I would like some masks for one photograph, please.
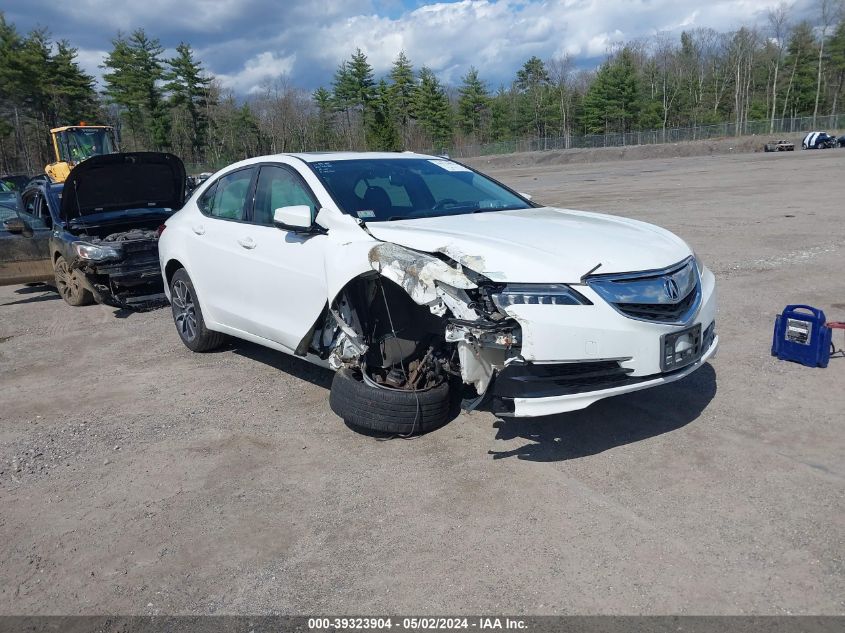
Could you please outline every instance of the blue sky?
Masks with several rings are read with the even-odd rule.
[[[472,64],[492,89],[512,78],[517,68],[532,54],[547,59],[569,53],[580,66],[596,66],[614,43],[705,26],[726,32],[744,24],[765,27],[767,10],[779,2],[770,0],[468,0],[435,3],[418,0],[196,0],[136,0],[132,1],[78,0],[57,3],[53,0],[4,0],[5,17],[24,32],[38,26],[47,27],[55,38],[66,38],[79,49],[79,61],[88,72],[100,76],[99,66],[117,32],[143,27],[170,51],[182,40],[191,44],[209,71],[240,96],[259,91],[268,81],[286,81],[309,90],[329,84],[336,65],[358,47],[366,52],[378,75],[384,73],[400,50],[405,50],[416,68],[427,64],[447,83],[456,85]],[[811,0],[798,0],[793,16],[800,16]]]

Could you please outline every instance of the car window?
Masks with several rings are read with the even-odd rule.
[[[0,225],[7,220],[18,217],[18,213],[15,207],[5,202],[0,202]]]
[[[253,221],[258,224],[271,226],[273,222],[274,211],[279,208],[289,206],[305,205],[310,207],[312,222],[315,216],[317,204],[307,187],[297,175],[287,168],[274,166],[262,166],[259,174],[253,211]]]
[[[312,162],[308,165],[325,186],[342,211],[366,221],[384,221],[533,208],[532,204],[494,181],[456,162],[442,158],[401,158],[354,159]]]
[[[254,171],[252,168],[239,170],[221,177],[216,183],[213,201],[209,214],[214,217],[233,220],[243,220],[245,203]]]
[[[27,196],[23,199],[23,209],[19,216],[28,223],[33,228],[47,228],[47,224],[42,217],[42,208],[46,207],[43,201],[43,197],[38,193],[34,193]]]
[[[197,204],[201,211],[206,214],[210,214],[214,198],[216,192],[217,182],[208,187],[199,199]]]

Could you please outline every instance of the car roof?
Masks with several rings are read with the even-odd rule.
[[[369,159],[385,160],[392,159],[443,159],[444,157],[408,152],[361,152],[345,151],[343,152],[315,152],[287,153],[259,156],[232,163],[225,168],[227,170],[233,167],[246,167],[254,164],[270,162],[284,162],[283,158],[295,158],[307,163],[314,163],[326,161],[335,161]]]
[[[309,163],[328,161],[371,159],[381,160],[390,159],[427,159],[438,158],[434,156],[412,152],[361,152],[346,151],[342,152],[316,152],[294,153],[286,154],[289,156],[295,157]]]

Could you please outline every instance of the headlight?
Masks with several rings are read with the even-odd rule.
[[[563,284],[509,284],[499,292],[492,295],[493,301],[498,308],[502,310],[512,305],[532,304],[545,305],[591,305],[590,301],[570,287]]]
[[[74,242],[72,245],[78,257],[85,260],[94,261],[101,261],[109,259],[119,259],[121,255],[116,248],[109,246],[96,245],[83,242]]]

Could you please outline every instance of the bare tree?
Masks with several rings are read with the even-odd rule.
[[[570,134],[569,114],[571,109],[573,92],[572,77],[575,67],[574,58],[566,52],[563,56],[552,57],[546,64],[550,78],[558,94],[558,104],[560,120],[560,132],[564,139],[565,146],[568,147]]]
[[[841,0],[818,0],[818,4],[821,32],[821,40],[819,50],[817,78],[817,84],[814,109],[813,114],[813,127],[815,127],[818,110],[821,91],[821,84],[823,68],[823,58],[826,38],[828,30],[834,21],[837,14],[840,13],[842,4]]]
[[[662,129],[663,139],[665,143],[667,125],[670,113],[681,88],[680,74],[681,68],[679,62],[677,44],[665,33],[657,34],[654,55],[655,68],[657,72],[657,80],[662,112]]]
[[[774,133],[774,124],[776,112],[778,80],[779,71],[789,30],[788,15],[792,6],[782,2],[773,9],[769,10],[768,17],[770,32],[775,48],[775,53],[772,83],[772,98],[770,124],[770,133]]]

